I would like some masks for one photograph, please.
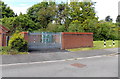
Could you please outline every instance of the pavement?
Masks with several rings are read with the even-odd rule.
[[[49,61],[58,60],[69,59],[74,58],[87,57],[96,56],[103,55],[107,55],[115,53],[118,53],[118,49],[120,48],[111,48],[109,49],[101,49],[95,50],[83,51],[71,52],[64,50],[57,49],[47,50],[35,51],[31,51],[30,54],[18,55],[2,55],[2,63],[0,64],[7,64],[22,63],[27,63],[34,62]]]

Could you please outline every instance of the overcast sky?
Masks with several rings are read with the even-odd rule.
[[[95,6],[95,10],[97,14],[97,15],[99,18],[99,20],[101,20],[105,19],[106,16],[110,15],[111,17],[114,21],[114,23],[118,14],[118,3],[120,0],[92,0],[93,2],[97,2]],[[18,14],[21,12],[24,14],[26,13],[27,9],[33,5],[42,1],[44,0],[1,0],[4,1],[9,7],[10,5],[11,9],[13,9],[14,12]],[[56,2],[60,1],[59,2],[63,1],[63,2],[66,0],[59,0]]]

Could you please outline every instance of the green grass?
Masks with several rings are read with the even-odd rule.
[[[115,40],[115,46],[112,45],[112,40],[108,40],[107,42],[106,40],[106,47],[104,47],[104,41],[95,41],[93,42],[94,46],[90,48],[79,48],[71,49],[67,49],[65,50],[72,51],[83,51],[88,50],[101,49],[113,48],[117,48],[118,46],[118,40]],[[110,47],[110,45],[111,45],[111,46]]]
[[[5,47],[0,47],[0,55],[11,55],[24,54],[30,54],[27,52],[19,52],[16,50],[11,49],[11,48],[7,46]]]
[[[30,54],[27,52],[12,52],[11,54],[8,52],[0,52],[0,55],[12,55],[25,54]]]

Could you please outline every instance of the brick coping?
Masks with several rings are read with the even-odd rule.
[[[94,33],[89,33],[85,32],[87,33],[83,32],[85,33],[81,32],[62,32],[62,35],[67,34],[92,34]]]

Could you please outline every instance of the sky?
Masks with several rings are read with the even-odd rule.
[[[118,14],[118,3],[120,0],[93,0],[91,1],[96,2],[95,7],[96,14],[99,18],[99,20],[104,20],[106,16],[109,16],[107,15],[111,16],[111,17],[113,20],[114,23]],[[40,2],[44,0],[3,0],[1,1],[6,2],[4,3],[11,7],[12,10],[13,8],[13,11],[19,15],[19,14],[21,11],[24,15],[26,13],[28,8],[35,4],[39,3]],[[65,0],[56,0],[57,3],[62,2],[62,1],[65,2]]]

